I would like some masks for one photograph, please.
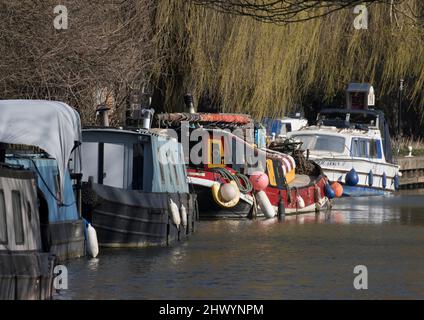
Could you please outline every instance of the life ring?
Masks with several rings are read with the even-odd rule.
[[[235,181],[230,181],[229,183],[234,187],[236,191],[236,195],[232,200],[228,201],[223,200],[220,193],[221,186],[224,185],[217,182],[216,182],[212,185],[211,189],[214,201],[220,206],[223,208],[231,208],[235,206],[239,203],[240,197],[240,191]]]

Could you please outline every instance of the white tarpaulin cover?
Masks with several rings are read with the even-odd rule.
[[[57,160],[61,185],[63,191],[64,176],[66,171],[67,165],[76,141],[81,143],[81,127],[79,114],[73,108],[62,102],[42,100],[0,100],[0,142],[12,144],[21,144],[37,146],[45,151],[50,155]]]

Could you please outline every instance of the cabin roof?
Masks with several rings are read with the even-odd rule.
[[[298,131],[290,132],[288,136],[299,135],[317,134],[324,135],[341,136],[346,137],[347,135],[356,136],[371,137],[375,138],[376,136],[380,136],[379,130],[375,129],[371,129],[367,131],[351,128],[338,128],[334,126],[311,126],[302,129]]]
[[[135,130],[123,128],[107,127],[87,127],[82,130],[83,134],[85,132],[89,132],[103,134],[107,134],[135,136],[149,136],[158,137],[166,139],[170,139],[173,138],[169,136],[163,133],[162,134],[162,130],[157,130],[153,129],[149,130],[143,129],[139,129]]]
[[[81,141],[81,129],[80,118],[78,112],[68,105],[62,102],[43,100],[0,100],[0,142],[11,144],[21,144],[39,147],[56,159],[59,169],[62,188],[66,169],[73,150]]]
[[[329,114],[329,113],[352,114],[356,114],[371,115],[380,117],[385,115],[384,114],[381,110],[369,109],[349,109],[343,108],[345,109],[339,108],[327,108],[320,110],[320,114],[324,113]]]

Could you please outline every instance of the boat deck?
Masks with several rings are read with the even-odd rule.
[[[303,187],[306,185],[310,185],[308,184],[312,183],[312,179],[310,176],[306,175],[296,175],[295,179],[291,182],[289,183],[289,187],[295,187],[300,188],[298,187]]]

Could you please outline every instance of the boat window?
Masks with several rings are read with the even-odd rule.
[[[161,181],[163,184],[166,183],[165,175],[165,171],[163,162],[164,160],[162,159],[160,149],[158,151],[159,165],[161,180]]]
[[[327,151],[332,152],[343,153],[345,146],[345,138],[337,136],[323,135],[298,135],[292,137],[303,142],[302,149],[306,150],[306,149],[322,151]]]
[[[269,184],[274,187],[277,186],[277,183],[274,171],[274,167],[273,160],[271,159],[267,159],[266,161],[267,165],[267,169],[266,172],[269,178]]]
[[[209,161],[208,166],[211,167],[223,167],[225,166],[225,162],[223,144],[221,140],[222,139],[210,139],[209,142]]]
[[[15,242],[17,245],[24,244],[24,236],[23,221],[22,210],[21,199],[21,195],[19,191],[12,191],[12,202],[13,210],[14,224],[15,238]]]
[[[102,164],[99,159],[99,176],[103,179],[101,183],[107,186],[115,187],[120,188],[124,188],[124,181],[129,178],[128,176],[128,167],[125,167],[128,162],[128,155],[126,155],[126,145],[122,143],[103,143],[103,151],[99,149],[99,158],[103,157]],[[125,182],[125,187],[129,186]],[[99,144],[99,148],[101,148],[101,144]]]
[[[351,156],[358,157],[365,157],[369,156],[367,154],[368,145],[367,140],[354,138],[353,140],[352,138],[351,152]]]
[[[355,157],[372,158],[381,158],[382,156],[381,151],[380,140],[370,139],[357,138],[353,138],[352,140],[351,149],[351,156]]]
[[[280,189],[284,188],[286,184],[286,181],[283,169],[282,163],[279,161],[273,161],[274,167],[274,171],[276,174],[277,183],[277,187]]]
[[[143,182],[144,164],[143,149],[143,145],[139,143],[133,145],[133,161],[132,182],[132,189],[135,190],[143,190]]]
[[[292,124],[290,123],[286,123],[285,125],[286,131],[285,129],[286,132],[285,133],[293,131],[292,130]]]
[[[61,190],[59,186],[60,182],[59,184],[60,177],[59,175],[55,175],[54,178],[54,188],[56,189],[54,189],[56,193],[56,197],[57,199],[61,199]]]
[[[381,159],[382,157],[381,147],[380,140],[371,140],[370,143],[369,150],[369,154],[371,158],[374,158]]]
[[[168,165],[167,170],[167,171],[169,175],[169,180],[172,186],[174,184],[174,180],[172,170],[173,162],[171,158],[170,152],[168,149],[166,152],[166,164]]]
[[[172,153],[172,165],[174,170],[176,181],[176,185],[178,186],[180,185],[180,181],[177,168],[178,163],[177,162],[175,158],[175,153]]]
[[[233,169],[240,172],[243,171],[244,166],[246,161],[245,160],[245,147],[244,143],[241,143],[238,139],[232,138],[231,142],[232,144],[232,158],[231,160]]]
[[[32,218],[32,213],[31,204],[28,200],[26,204],[27,214],[29,222],[31,222]]]
[[[7,236],[7,227],[6,212],[5,199],[3,190],[0,190],[0,244],[7,244],[8,241]]]

